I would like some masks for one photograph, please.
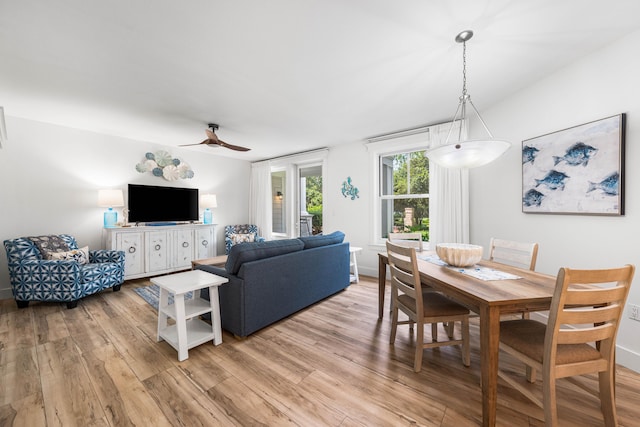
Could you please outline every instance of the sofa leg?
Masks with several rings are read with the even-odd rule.
[[[78,300],[74,300],[74,301],[67,302],[67,309],[71,309],[76,308],[78,304]]]
[[[28,307],[29,301],[16,300],[17,306],[19,309],[26,308]]]
[[[113,291],[116,292],[120,291],[121,287],[121,284],[113,286]]]

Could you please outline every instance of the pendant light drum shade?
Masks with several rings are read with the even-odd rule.
[[[458,143],[451,143],[437,147],[428,151],[427,155],[430,160],[445,168],[473,168],[483,166],[495,160],[507,151],[511,145],[509,142],[501,140],[491,139],[493,140],[470,140]]]
[[[459,99],[459,103],[444,145],[427,150],[426,154],[430,161],[446,168],[473,168],[485,165],[497,159],[508,150],[511,145],[508,141],[495,139],[473,103],[466,89],[466,43],[473,35],[473,31],[467,30],[457,34],[455,41],[463,44],[463,91]],[[457,142],[449,142],[456,120],[466,121],[467,104],[469,105],[478,118],[488,135],[489,138],[459,141],[461,135],[460,131]]]

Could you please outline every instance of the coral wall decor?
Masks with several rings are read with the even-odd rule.
[[[359,191],[351,182],[351,178],[347,176],[347,180],[343,182],[341,190],[343,197],[350,197],[351,200],[356,200],[354,199],[359,198]]]
[[[162,149],[154,153],[148,152],[145,155],[145,159],[136,165],[136,170],[141,173],[150,172],[155,176],[164,178],[169,181],[174,181],[180,179],[189,179],[194,177],[194,172],[188,164],[177,158],[172,158],[170,154]]]

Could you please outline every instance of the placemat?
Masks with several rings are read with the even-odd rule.
[[[521,279],[522,277],[487,267],[477,266],[465,268],[454,267],[449,265],[443,261],[436,255],[423,255],[418,257],[418,258],[432,263],[438,265],[443,266],[453,271],[468,275],[483,281],[504,280],[508,280]]]

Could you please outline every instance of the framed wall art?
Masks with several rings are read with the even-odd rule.
[[[607,215],[624,215],[624,142],[625,114],[613,116],[522,141],[522,211],[528,213]]]

